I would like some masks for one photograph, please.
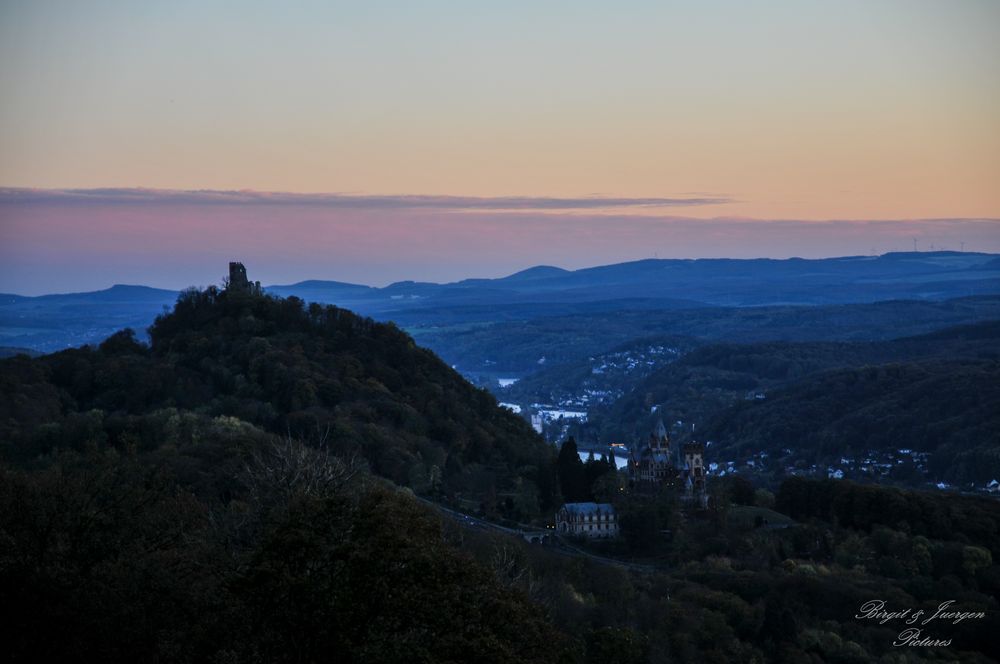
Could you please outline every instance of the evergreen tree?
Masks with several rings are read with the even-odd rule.
[[[566,502],[585,502],[591,499],[583,462],[579,456],[577,445],[572,435],[561,446],[557,461],[557,471],[562,494]]]

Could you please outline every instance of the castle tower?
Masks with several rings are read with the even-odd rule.
[[[244,292],[249,291],[250,287],[245,266],[239,262],[229,262],[229,269],[228,290]]]
[[[706,480],[704,462],[704,453],[705,447],[704,443],[690,442],[683,445],[684,465],[684,472],[687,477],[685,490],[688,498],[697,501],[704,507],[707,503]]]
[[[684,464],[694,478],[704,478],[704,443],[690,442],[683,445]]]
[[[245,266],[240,262],[229,262],[229,273],[227,291],[235,293],[243,293],[253,295],[260,295],[262,291],[259,281],[249,282]]]
[[[676,474],[670,458],[670,441],[668,432],[661,419],[650,435],[645,445],[640,446],[634,450],[630,450],[629,471],[633,483],[640,483],[650,485],[658,485],[664,482],[671,481]]]
[[[669,435],[661,418],[650,435],[649,442],[649,448],[655,452],[669,453],[670,443]]]

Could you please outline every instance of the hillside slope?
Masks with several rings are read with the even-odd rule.
[[[734,340],[744,343],[763,341],[873,341],[927,333],[942,328],[1000,318],[1000,296],[991,295],[960,298],[941,302],[898,300],[861,304],[818,306],[780,306],[737,308],[705,308],[673,310],[644,310],[621,303],[617,310],[568,316],[554,316],[486,325],[429,326],[411,330],[420,344],[428,347],[464,373],[491,372],[509,375],[525,375],[553,365],[574,363],[638,339],[667,336],[681,336],[721,343]]]
[[[630,393],[597,415],[589,431],[600,439],[631,440],[644,434],[658,418],[697,424],[699,438],[711,440],[717,460],[738,458],[762,451],[795,450],[797,457],[811,462],[832,460],[852,451],[911,448],[931,453],[931,470],[940,478],[980,482],[1000,473],[994,447],[1000,438],[1000,395],[993,386],[1000,357],[1000,321],[943,329],[926,335],[876,342],[844,342],[721,344],[699,347],[641,381]]]
[[[150,329],[151,346],[138,344],[130,332],[118,333],[101,344],[33,359],[19,357],[2,361],[0,433],[5,455],[23,458],[46,453],[57,447],[83,447],[98,433],[117,446],[128,440],[155,446],[144,432],[144,423],[168,410],[206,415],[235,417],[270,432],[325,444],[341,455],[355,454],[366,460],[374,472],[418,491],[440,491],[462,495],[479,501],[498,492],[515,492],[524,498],[520,516],[527,518],[551,497],[538,487],[537,469],[549,463],[551,451],[523,420],[498,407],[492,396],[467,384],[458,374],[391,324],[381,324],[332,306],[306,305],[296,298],[248,297],[212,289],[182,293],[172,313],[161,315]]]
[[[731,457],[758,451],[777,453],[786,448],[822,464],[844,456],[855,457],[870,451],[906,449],[929,453],[929,468],[932,478],[958,484],[974,483],[980,486],[1000,475],[1000,363],[993,361],[934,360],[835,370],[772,392],[765,401],[744,401],[709,418],[699,434],[719,443],[719,453]]]

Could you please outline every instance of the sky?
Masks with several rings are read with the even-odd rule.
[[[174,288],[218,282],[227,260],[240,258],[264,284],[319,278],[380,285],[401,279],[434,280],[500,276],[538,263],[577,267],[650,257],[828,256],[932,248],[1000,251],[1000,3],[989,0],[920,1],[620,2],[192,2],[0,1],[0,291],[32,294],[140,283]]]

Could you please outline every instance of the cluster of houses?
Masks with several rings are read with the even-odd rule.
[[[581,380],[579,384],[564,390],[550,402],[516,403],[501,401],[500,405],[529,419],[534,429],[548,440],[554,442],[565,437],[572,423],[586,421],[589,413],[596,407],[610,404],[622,397],[625,392],[622,386],[626,380],[634,382],[677,358],[681,354],[678,348],[662,345],[653,344],[626,350],[600,354],[589,358],[590,374]],[[491,387],[499,389],[498,395],[502,400],[506,389],[517,383],[518,377],[492,378]],[[545,358],[540,358],[539,364],[545,364]]]
[[[1000,496],[1000,481],[994,479],[983,484],[971,484],[953,485],[944,481],[931,480],[930,453],[907,448],[868,450],[856,456],[848,454],[828,464],[807,464],[801,461],[788,463],[793,454],[792,449],[783,449],[774,463],[770,462],[766,452],[760,452],[744,462],[747,470],[751,471],[772,468],[778,463],[785,475],[858,480],[903,479],[924,483],[928,488],[984,494],[990,496]],[[709,465],[710,474],[724,475],[738,470],[737,465],[732,461]]]
[[[697,442],[688,442],[681,446],[672,445],[667,429],[661,420],[644,443],[631,449],[627,466],[632,491],[655,492],[666,486],[676,487],[681,493],[682,500],[692,507],[704,509],[708,504],[704,458],[705,444]],[[606,503],[566,503],[556,514],[556,529],[560,534],[598,539],[617,537],[619,531],[616,512],[613,505]]]

